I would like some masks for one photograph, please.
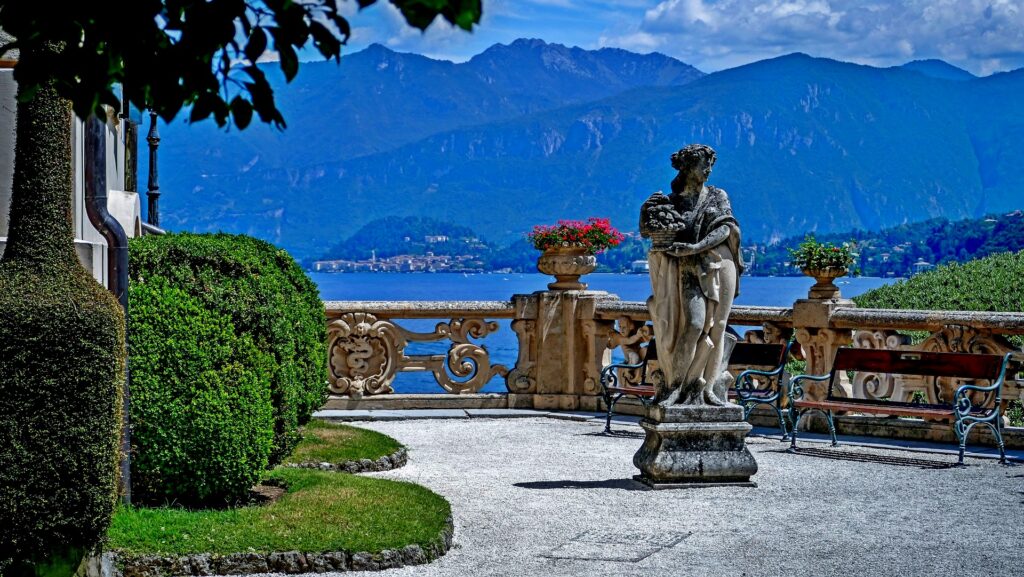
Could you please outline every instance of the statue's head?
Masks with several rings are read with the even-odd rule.
[[[716,152],[711,147],[701,144],[691,144],[670,155],[673,168],[681,172],[685,172],[696,169],[704,171],[701,175],[705,180],[709,174],[716,160]]]

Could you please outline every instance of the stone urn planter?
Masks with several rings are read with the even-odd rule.
[[[596,257],[592,254],[588,254],[587,250],[581,247],[562,247],[550,248],[543,251],[537,262],[537,269],[542,273],[554,276],[557,282],[547,284],[550,290],[586,290],[588,285],[579,281],[580,277],[594,271],[596,267]]]
[[[808,268],[803,269],[803,274],[816,279],[816,284],[811,287],[808,295],[810,299],[822,300],[841,299],[840,289],[834,283],[835,279],[846,275],[849,270],[845,267],[827,267],[825,268],[812,269]]]

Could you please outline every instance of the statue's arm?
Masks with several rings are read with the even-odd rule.
[[[699,242],[694,244],[686,243],[674,243],[665,251],[669,254],[678,257],[702,253],[711,249],[725,242],[729,237],[731,232],[729,224],[723,224],[713,230],[703,239]]]

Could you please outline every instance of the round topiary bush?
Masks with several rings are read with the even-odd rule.
[[[237,235],[180,233],[139,238],[132,241],[130,275],[133,283],[159,277],[197,299],[205,309],[229,317],[238,335],[249,335],[257,348],[272,355],[274,361],[270,369],[271,395],[274,413],[274,439],[269,465],[280,463],[292,450],[300,438],[298,430],[326,400],[326,320],[318,289],[287,252],[255,238]]]
[[[206,309],[199,300],[156,276],[131,283],[129,331],[132,373],[131,414],[133,434],[132,482],[136,499],[147,503],[180,502],[188,504],[221,503],[245,498],[267,465],[273,438],[273,423],[270,387],[272,356],[259,350],[248,335],[238,335],[229,317]]]

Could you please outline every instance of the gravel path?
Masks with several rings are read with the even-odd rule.
[[[402,469],[374,475],[420,483],[446,497],[452,504],[456,527],[455,546],[445,557],[429,565],[387,571],[386,576],[511,576],[612,575],[705,576],[953,575],[1024,576],[1024,466],[1003,467],[992,460],[968,459],[969,468],[944,468],[955,456],[802,443],[818,455],[786,453],[777,438],[751,437],[748,443],[760,466],[757,488],[726,488],[649,491],[632,481],[632,456],[641,441],[639,427],[623,427],[617,436],[602,436],[600,424],[540,418],[372,422],[356,424],[393,436],[409,448],[409,463]]]

